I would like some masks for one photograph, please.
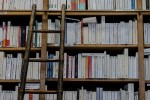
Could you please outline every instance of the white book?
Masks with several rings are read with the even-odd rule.
[[[55,0],[54,1],[54,10],[58,10],[58,6],[57,2],[59,1]]]
[[[96,5],[97,7],[96,0],[92,0],[92,8],[93,6],[92,10],[96,10]]]
[[[89,35],[88,31],[88,27],[83,27],[83,44],[88,44],[88,37],[89,39],[88,35],[89,37],[88,33]]]
[[[86,17],[88,18],[83,18],[83,23],[97,23],[97,21],[96,17]]]
[[[76,44],[81,44],[81,29],[82,31],[81,26],[81,22],[78,22],[76,26],[77,26],[76,36],[77,42],[76,40]]]
[[[92,34],[91,32],[92,36],[92,44],[96,44],[96,40],[95,42],[96,38],[96,32],[95,27],[96,29],[96,24],[92,23]]]
[[[60,44],[60,34],[55,34],[55,43],[56,45]],[[55,28],[56,30],[60,30],[60,20],[56,19],[55,20]]]
[[[67,0],[67,10],[71,10],[71,0]]]
[[[17,70],[16,66],[18,66],[16,64],[17,58],[14,58],[12,64],[13,62],[13,68],[12,75],[12,79],[16,79],[16,74]]]
[[[142,9],[145,10],[146,10],[146,0],[142,0]]]
[[[138,28],[137,24],[137,20],[135,20],[135,44],[138,44],[138,37],[137,26]],[[135,0],[135,1],[136,1],[137,0]]]
[[[3,4],[2,6],[3,0],[0,0],[0,10],[2,10]]]
[[[57,1],[57,10],[61,10],[61,7],[62,3],[61,2],[63,1],[59,0],[55,0]]]
[[[147,32],[147,23],[144,23],[144,44],[147,44],[147,37],[148,39]]]
[[[72,73],[71,78],[75,78],[75,56],[73,56],[71,62],[72,70],[72,72],[71,75]]]
[[[90,9],[91,11],[91,5],[90,7],[91,1],[92,0],[87,0],[88,7],[87,5],[89,11]]]
[[[100,32],[100,27],[101,29],[100,24],[96,24],[96,29],[95,27],[96,31],[96,35],[95,33],[96,37],[96,44],[100,44],[100,37],[101,39]]]
[[[102,37],[101,35],[102,39],[102,44],[103,44],[107,43],[105,41],[105,26],[106,28],[105,23],[105,16],[101,16],[101,20],[102,28]]]
[[[90,9],[88,10],[93,10],[94,6],[93,8],[93,2],[94,1],[90,0]]]
[[[3,70],[4,72],[3,68],[4,58],[4,52],[0,52],[0,66],[1,64],[0,69],[0,79],[4,78],[3,77]]]
[[[67,68],[66,70],[67,64],[67,53],[64,53],[64,67],[63,71],[64,69],[63,74],[63,78],[66,78],[66,74]]]
[[[82,73],[81,69],[82,65],[81,54],[78,54],[78,78],[82,78],[81,75],[81,71]]]
[[[92,24],[89,23],[88,26],[88,44],[91,44],[92,42],[92,37],[91,39],[92,35],[92,32],[91,27],[92,29]]]
[[[52,6],[51,1],[53,0],[49,0],[49,10],[51,10]]]
[[[32,89],[30,90],[35,89],[39,89],[40,88],[40,84],[38,83],[26,83],[25,89]]]

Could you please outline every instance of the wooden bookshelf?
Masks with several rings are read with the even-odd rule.
[[[150,83],[150,80],[145,80],[144,63],[144,56],[143,49],[146,48],[150,48],[150,44],[143,44],[143,16],[146,15],[150,15],[150,10],[142,10],[142,0],[137,0],[137,5],[138,9],[136,10],[67,10],[66,12],[66,16],[74,16],[76,17],[89,16],[136,16],[137,18],[137,22],[138,40],[138,44],[88,44],[72,45],[74,46],[67,45],[65,46],[65,50],[70,52],[73,50],[83,51],[84,53],[84,50],[98,50],[122,50],[125,48],[127,48],[131,50],[137,50],[138,52],[138,62],[139,68],[138,72],[139,74],[139,78],[137,79],[134,78],[130,79],[131,78],[124,79],[118,78],[120,79],[100,78],[91,78],[93,79],[87,78],[88,79],[82,78],[76,78],[74,79],[64,78],[64,83],[70,83],[70,84],[75,82],[82,83],[130,83],[137,83],[139,86],[139,100],[146,100],[145,97],[145,84]],[[42,16],[42,29],[48,30],[48,17],[51,16],[59,16],[61,15],[61,11],[59,10],[48,10],[48,0],[42,0],[44,1],[43,8],[44,6],[43,10],[37,10],[36,15]],[[47,34],[42,34],[42,47],[38,48],[31,48],[31,51],[37,52],[41,52],[41,57],[42,59],[46,59],[47,57],[47,49],[53,50],[58,50],[59,48],[58,46],[47,44]],[[27,82],[32,83],[40,83],[40,91],[44,91],[46,86],[46,82],[57,82],[57,79],[46,79],[46,64],[44,61],[41,65],[41,68],[40,75],[41,73],[40,80],[27,80]],[[20,16],[22,17],[27,15],[27,16],[31,15],[31,10],[0,10],[0,16]],[[0,48],[0,51],[9,52],[22,52],[26,49],[22,47],[17,48],[15,47],[13,48]],[[0,83],[18,83],[21,81],[19,80],[8,80],[0,79]],[[45,97],[42,93],[40,96],[40,100],[45,100]],[[31,92],[35,92],[33,91],[28,91]]]

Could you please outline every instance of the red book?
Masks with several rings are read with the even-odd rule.
[[[71,0],[71,10],[75,10],[76,6],[76,4],[74,0]]]
[[[88,56],[88,78],[91,78],[92,74],[92,61],[91,56]]]
[[[33,94],[29,94],[29,100],[33,100]]]

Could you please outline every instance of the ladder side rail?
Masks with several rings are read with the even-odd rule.
[[[29,58],[31,48],[31,44],[32,40],[33,32],[32,33],[35,17],[36,7],[35,3],[32,7],[32,11],[30,19],[29,28],[28,32],[26,45],[25,48],[25,53],[24,58],[22,63],[21,74],[20,78],[21,82],[20,83],[20,87],[18,96],[18,100],[23,100],[25,92],[25,88],[26,80],[27,72],[28,68]]]
[[[59,50],[60,48],[59,53],[59,59],[60,59],[59,63],[58,76],[57,91],[58,91],[57,96],[57,100],[62,100],[63,96],[63,73],[64,59],[64,39],[65,25],[65,12],[66,8],[65,10],[65,4],[62,5],[61,16],[62,16],[61,19],[61,26],[60,31],[61,29],[60,38],[60,46]]]

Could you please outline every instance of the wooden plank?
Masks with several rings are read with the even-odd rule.
[[[62,31],[58,30],[33,30],[33,32],[44,33],[60,33]]]
[[[83,78],[65,78],[64,77],[63,82],[70,82],[68,83],[75,82],[80,82],[78,83],[83,82],[81,83],[86,82],[90,82],[95,83],[99,82],[97,83],[106,82],[114,82],[117,83],[115,82],[119,83],[130,82],[140,82],[138,81],[140,80],[136,79],[131,78],[133,79],[128,78],[124,79],[126,78],[116,78],[118,79],[114,78],[116,79],[111,78],[113,79],[107,78],[85,78],[87,79]],[[59,80],[57,79],[46,79],[47,82],[56,82]]]
[[[143,15],[139,13],[138,17],[137,15],[138,27],[138,59],[139,71],[138,69],[139,75],[139,100],[145,100],[145,80],[144,65],[144,53],[143,46],[144,48],[143,43]]]
[[[29,28],[28,33],[27,39],[27,43],[25,47],[25,54],[22,65],[21,71],[21,75],[20,80],[21,80],[20,85],[20,90],[18,96],[18,100],[23,100],[24,96],[25,89],[26,79],[27,75],[28,65],[29,62],[28,62],[30,54],[31,44],[33,35],[33,31],[32,33],[35,18],[36,5],[33,5],[32,8],[32,14],[30,18]]]
[[[41,90],[43,91],[39,90],[26,90],[25,93],[34,94],[56,94],[58,92],[56,91],[49,91]]]
[[[144,44],[144,48],[147,47],[145,48],[150,48],[150,44]]]
[[[57,90],[58,92],[57,96],[57,100],[63,100],[63,73],[64,59],[64,39],[65,35],[64,37],[65,29],[65,12],[66,8],[65,10],[65,4],[63,4],[61,8],[62,9],[61,14],[61,29],[60,27],[61,31],[60,36],[60,41],[59,56],[59,61],[60,59],[59,63],[58,76]]]
[[[138,10],[142,10],[142,0],[136,0],[137,2],[137,8]],[[143,100],[144,100],[144,99],[143,98]]]
[[[17,51],[15,52],[21,51],[25,51],[25,48],[23,47],[15,48],[17,47],[13,48],[0,48],[0,51],[14,51],[12,52]],[[31,51],[40,51],[42,49],[40,48],[31,48]]]
[[[71,46],[67,45],[69,46],[65,45],[65,48],[70,48],[71,47],[75,48],[78,47],[76,48],[81,47],[86,47],[84,48],[88,47],[92,47],[90,48],[97,47],[116,47],[121,48],[119,47],[129,48],[138,47],[138,45],[136,44],[124,44],[126,45],[122,44],[79,44]],[[49,47],[57,47],[59,46],[51,45],[51,44],[47,46]]]
[[[40,89],[41,91],[45,90],[45,86],[46,72],[46,62],[42,62],[41,64],[40,77]],[[47,34],[42,34],[42,38],[41,49],[41,59],[47,59]],[[45,12],[43,16],[42,17],[42,30],[47,30],[48,28],[48,16],[46,12]],[[49,4],[48,0],[43,0],[43,10],[48,10],[48,4]],[[39,99],[40,100],[45,100],[45,94],[40,94]]]
[[[13,15],[31,15],[31,11],[26,11],[22,10],[24,11],[0,11],[0,15],[2,16],[3,15],[8,15],[6,16]],[[36,15],[43,15],[43,13],[41,12],[37,12]]]
[[[81,51],[90,50],[123,50],[124,48],[128,48],[134,50],[132,49],[137,50],[138,49],[138,45],[134,44],[136,45],[117,45],[113,44],[115,45],[111,44],[93,44],[85,45],[87,44],[83,45],[81,43],[81,45],[67,46],[64,47],[65,50],[83,50]],[[52,50],[58,50],[59,48],[59,46],[49,45],[48,44],[48,48]]]
[[[133,10],[124,11],[122,10],[118,11],[120,10],[115,10],[109,11],[111,10],[106,11],[98,10],[72,10],[74,11],[70,10],[72,11],[69,10],[67,11],[66,12],[66,16],[89,16],[94,15],[92,16],[97,15],[137,15],[139,11]],[[61,15],[61,12],[59,11],[52,11],[47,13],[49,14],[47,15]]]
[[[58,59],[45,59],[47,60],[43,59],[31,58],[28,60],[31,62],[58,62],[60,60]],[[36,66],[35,65],[35,67],[36,67]]]
[[[19,83],[20,81],[21,80],[9,79],[11,80],[6,79],[8,80],[4,79],[0,79],[0,83]],[[32,79],[30,80],[26,80],[26,83],[39,83],[40,81],[36,79]]]
[[[72,10],[70,11],[69,9],[67,12],[66,10],[66,15],[72,16],[77,15],[75,16],[80,16],[87,15],[85,16],[98,15],[137,15],[139,13],[143,13],[143,15],[147,15],[150,14],[150,10],[126,10],[128,11],[124,10],[119,10],[121,11],[117,10],[107,10],[109,11],[105,10],[104,11],[102,10]],[[13,16],[18,15],[31,15],[31,10],[0,10],[0,15],[5,15],[9,16],[10,15],[15,15]],[[48,15],[61,15],[61,11],[59,10],[37,10],[36,13],[36,15],[42,15],[45,13],[43,12],[48,12]]]

